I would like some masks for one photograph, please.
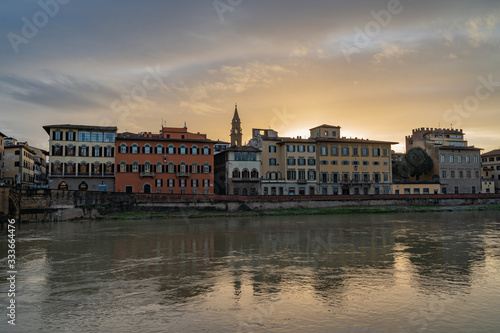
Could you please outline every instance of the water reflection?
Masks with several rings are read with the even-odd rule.
[[[131,221],[26,225],[20,233],[18,246],[21,296],[25,331],[64,329],[130,331],[140,317],[144,330],[214,331],[302,331],[350,332],[355,327],[380,332],[418,331],[424,328],[428,331],[444,332],[466,327],[461,319],[449,320],[457,311],[478,314],[457,301],[475,301],[473,309],[487,303],[489,309],[498,307],[500,303],[491,299],[499,290],[498,267],[500,258],[498,213],[481,212],[408,215],[367,215],[257,218],[230,218],[219,220]],[[483,332],[499,323],[483,308]],[[6,254],[7,244],[3,238],[0,246]]]

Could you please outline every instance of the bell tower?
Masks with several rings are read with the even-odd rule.
[[[241,122],[238,113],[237,109],[237,105],[236,103],[235,108],[234,115],[232,121],[232,127],[230,135],[231,139],[231,146],[241,146],[242,144],[242,135]]]

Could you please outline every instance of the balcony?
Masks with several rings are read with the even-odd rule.
[[[190,177],[190,173],[188,172],[177,172],[176,175],[177,178],[183,178],[183,177],[185,178]]]
[[[140,172],[140,178],[146,177],[150,177],[154,178],[155,175],[154,172]]]
[[[307,184],[307,180],[305,179],[300,179],[296,181],[298,182],[296,183],[301,184]]]

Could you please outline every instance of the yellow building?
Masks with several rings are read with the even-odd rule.
[[[489,193],[500,193],[500,149],[496,149],[491,151],[490,151],[481,155],[483,174],[483,178],[492,179],[494,186],[493,190]],[[482,193],[486,193],[483,189]]]
[[[35,152],[29,146],[21,144],[16,144],[5,147],[4,166],[4,181],[8,184],[24,187],[33,187],[35,178],[34,176],[35,164]]]
[[[392,179],[391,145],[396,142],[376,141],[340,137],[340,126],[322,125],[310,130],[310,138],[289,138],[279,137],[276,131],[269,129],[253,129],[253,137],[249,144],[262,150],[262,195],[308,195],[321,194],[325,195],[352,194],[390,194]]]
[[[115,140],[117,128],[111,127],[63,124],[65,125],[47,125],[43,127],[49,136],[49,189],[85,190],[94,191],[114,191],[115,185]]]
[[[406,194],[404,195],[411,194],[439,194],[440,190],[440,184],[431,182],[422,182],[414,183],[408,182],[410,183],[396,183],[392,185],[392,190],[393,194]]]

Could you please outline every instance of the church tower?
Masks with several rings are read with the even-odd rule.
[[[231,138],[231,146],[242,146],[242,135],[241,122],[238,113],[237,109],[237,105],[235,105],[235,109],[234,114],[232,121],[232,127],[230,136]]]

